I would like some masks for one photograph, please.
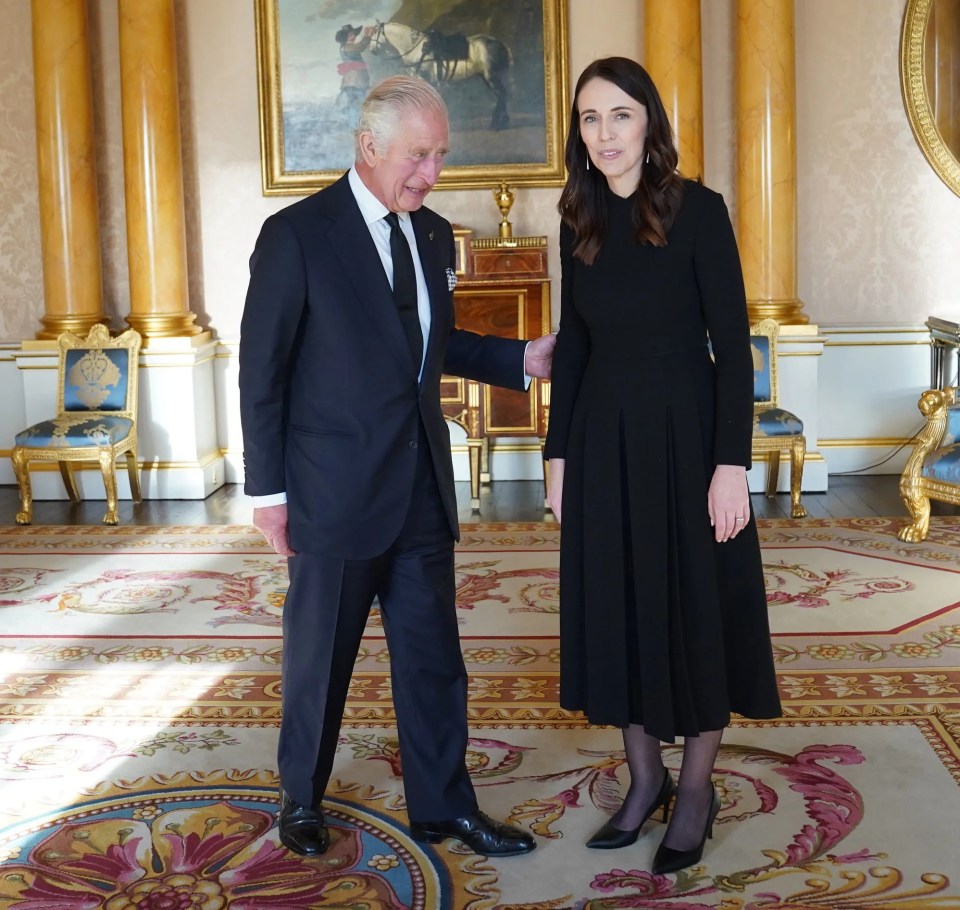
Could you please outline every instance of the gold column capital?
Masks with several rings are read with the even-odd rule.
[[[42,330],[36,334],[36,339],[57,339],[63,332],[71,332],[85,337],[94,325],[110,323],[108,317],[102,314],[48,314],[41,318]]]
[[[753,299],[748,298],[747,302],[749,322],[753,324],[765,318],[771,318],[782,324],[806,324],[810,321],[808,315],[803,312],[803,302],[798,298],[792,298],[779,300],[771,299]]]
[[[197,314],[191,312],[175,314],[147,313],[132,313],[124,319],[130,327],[135,329],[146,338],[193,336],[203,332],[202,328],[194,323]]]

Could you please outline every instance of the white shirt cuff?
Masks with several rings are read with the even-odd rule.
[[[524,370],[524,389],[528,390],[530,386],[533,377],[529,376]],[[524,366],[525,364],[526,353],[530,343],[529,340],[525,347],[524,352]]]
[[[249,498],[254,508],[260,508],[284,504],[287,502],[287,496],[285,491],[277,493],[258,496],[250,496]]]

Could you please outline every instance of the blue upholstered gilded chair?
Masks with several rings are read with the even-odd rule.
[[[957,400],[957,387],[924,391],[918,403],[919,409],[927,420],[918,437],[913,451],[908,459],[900,481],[901,496],[913,520],[898,532],[899,539],[906,542],[918,542],[926,539],[929,529],[931,498],[960,506],[960,404]]]
[[[58,338],[59,351],[57,416],[34,425],[16,435],[12,458],[20,494],[21,508],[16,517],[17,524],[28,525],[32,520],[32,496],[29,469],[31,461],[54,461],[58,463],[63,481],[71,501],[80,502],[73,469],[76,463],[94,462],[99,464],[105,486],[107,506],[103,524],[118,525],[116,474],[116,459],[126,454],[132,499],[136,502],[142,501],[137,462],[137,394],[138,360],[142,337],[132,328],[112,339],[106,325],[94,325],[84,339],[68,331]]]
[[[754,455],[765,454],[768,464],[766,495],[771,497],[776,494],[781,450],[790,450],[791,465],[790,476],[791,514],[793,518],[803,518],[808,514],[801,502],[801,486],[806,447],[802,421],[795,415],[779,406],[777,362],[777,348],[779,325],[774,319],[764,319],[751,327],[751,347],[754,371],[754,412],[752,450]]]

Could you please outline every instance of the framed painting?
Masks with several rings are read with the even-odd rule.
[[[308,194],[336,180],[354,160],[354,130],[360,103],[371,85],[388,76],[402,73],[426,78],[436,86],[448,105],[451,133],[450,151],[438,188],[487,188],[503,180],[513,186],[556,186],[564,183],[563,147],[568,109],[566,0],[255,0],[263,194]]]

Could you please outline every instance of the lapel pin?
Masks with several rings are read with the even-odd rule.
[[[430,231],[428,235],[430,241],[432,241],[434,238],[434,232],[432,231]]]

